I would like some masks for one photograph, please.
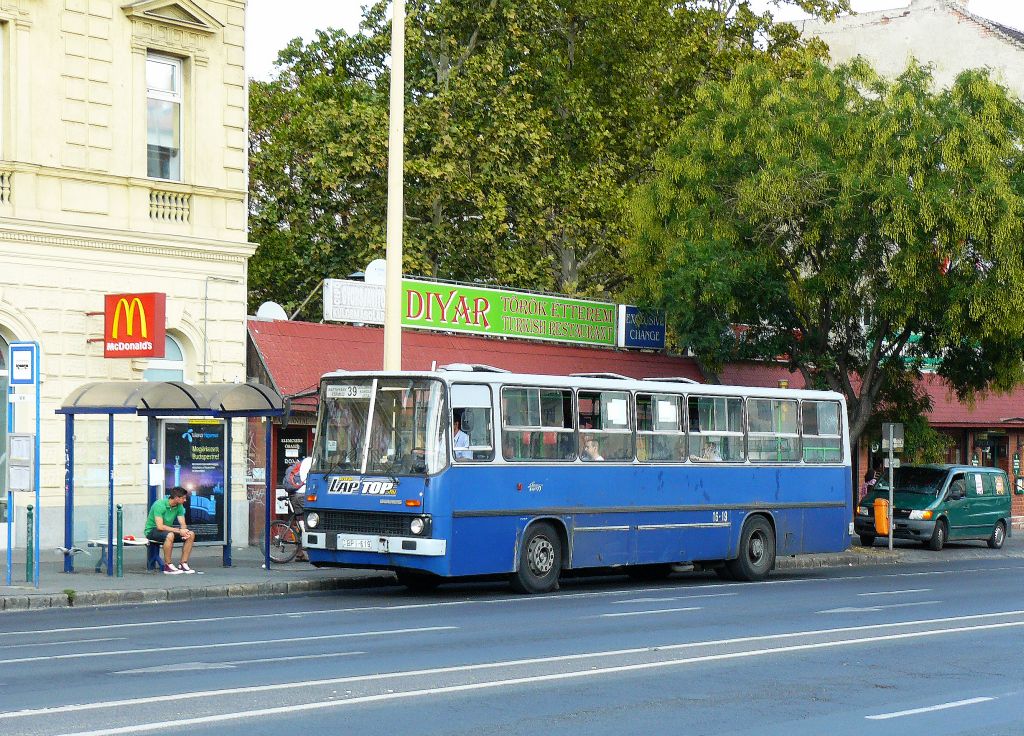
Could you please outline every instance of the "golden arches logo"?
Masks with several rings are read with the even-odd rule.
[[[114,314],[111,330],[111,339],[119,339],[119,323],[123,311],[126,319],[125,331],[128,336],[134,336],[134,325],[136,309],[138,310],[142,338],[148,338],[148,328],[145,308],[139,297],[133,297],[130,302],[125,298],[119,299]]]

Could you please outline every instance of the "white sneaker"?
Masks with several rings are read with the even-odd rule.
[[[167,563],[164,565],[163,572],[165,574],[169,574],[173,575],[182,574],[183,571],[176,566],[172,563]]]
[[[181,573],[190,574],[194,574],[197,572],[191,568],[190,568],[188,564],[183,562],[181,563],[179,568]]]

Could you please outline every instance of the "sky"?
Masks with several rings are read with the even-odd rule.
[[[247,74],[255,79],[267,79],[272,75],[273,65],[278,53],[291,39],[300,36],[307,40],[311,39],[318,28],[339,27],[351,32],[357,31],[362,7],[368,0],[289,0],[287,13],[281,13],[281,0],[249,0],[247,15]],[[1024,4],[1018,0],[971,0],[968,7],[972,12],[1024,31]],[[910,0],[852,0],[854,11],[867,11],[908,6]],[[789,20],[800,18],[799,14],[783,8],[775,14],[779,19]],[[769,5],[768,0],[752,0],[757,9],[763,9]]]

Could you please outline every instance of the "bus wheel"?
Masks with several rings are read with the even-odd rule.
[[[673,570],[672,564],[668,563],[661,563],[657,564],[635,565],[626,567],[626,575],[632,579],[642,581],[653,581],[665,579],[670,576]]]
[[[765,518],[758,516],[747,521],[741,534],[738,557],[726,563],[728,570],[737,581],[757,581],[765,578],[774,565],[776,552],[775,537],[770,525]]]
[[[510,581],[514,590],[521,593],[540,593],[552,591],[556,588],[560,571],[562,554],[560,537],[552,525],[545,523],[538,523],[529,527],[523,538],[519,556],[519,566]]]
[[[410,590],[416,592],[430,592],[437,588],[441,581],[440,577],[432,574],[419,571],[409,570],[396,570],[396,576],[400,585],[404,586]]]

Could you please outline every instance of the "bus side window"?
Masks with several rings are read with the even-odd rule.
[[[571,390],[565,389],[533,388],[525,387],[504,387],[501,392],[502,410],[502,449],[504,458],[511,461],[548,460],[563,461],[576,459],[573,441],[575,429]]]
[[[453,459],[456,463],[490,461],[494,459],[493,429],[490,386],[471,384],[453,384],[451,388],[452,404],[452,437]]]

